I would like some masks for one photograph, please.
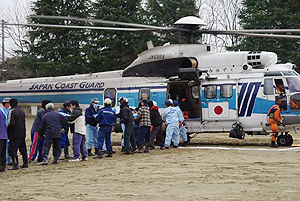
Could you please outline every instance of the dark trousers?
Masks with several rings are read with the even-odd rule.
[[[158,146],[164,146],[164,144],[162,134],[161,128],[162,126],[160,125],[158,126],[154,126],[153,125],[152,130],[150,134],[150,146],[153,147],[155,146],[154,141],[156,138],[156,142]]]
[[[17,165],[18,165],[18,160],[17,151],[19,150],[20,154],[21,153],[23,161],[23,164],[27,164],[28,162],[28,158],[26,146],[25,139],[25,137],[21,138],[15,139],[11,139],[9,143],[9,147],[8,150],[9,154],[13,160],[14,164]]]
[[[134,136],[134,124],[130,124],[132,125],[125,125],[124,142],[124,149],[125,153],[129,153],[131,152],[131,148],[136,148],[136,142]]]
[[[81,152],[82,158],[83,159],[85,159],[87,156],[87,151],[85,146],[86,140],[85,135],[77,134],[79,133],[74,133],[73,136],[73,151],[74,155],[73,159],[75,159],[79,158]]]
[[[0,142],[0,171],[3,170],[5,170],[6,162],[6,144],[7,140],[5,139],[1,139]]]
[[[51,146],[53,144],[52,150],[53,148],[53,154],[54,160],[57,160],[59,158],[60,154],[60,150],[59,146],[60,142],[60,138],[53,138],[49,136],[45,136],[44,140],[43,147],[42,151],[43,161],[48,161],[48,157]]]
[[[140,131],[140,126],[138,125],[134,125],[134,134],[135,140],[137,145],[139,145],[139,139],[140,133],[139,135]]]
[[[150,127],[148,126],[142,126],[140,127],[139,144],[139,148],[144,147],[142,146],[146,145],[146,147],[150,147]]]
[[[104,139],[105,141],[106,149],[109,153],[112,152],[112,144],[111,140],[112,126],[100,126],[98,133],[98,149],[101,150],[102,150]]]

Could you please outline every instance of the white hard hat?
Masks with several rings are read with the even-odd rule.
[[[153,106],[157,106],[157,102],[155,101],[151,101],[153,102]]]
[[[173,104],[173,100],[172,99],[169,99],[167,100],[171,103],[169,104]]]
[[[111,105],[112,104],[112,100],[109,98],[105,98],[104,103],[104,104]]]

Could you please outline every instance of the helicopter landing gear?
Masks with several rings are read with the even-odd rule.
[[[277,141],[278,146],[291,146],[293,143],[293,139],[291,135],[287,132],[283,134],[282,132],[281,135],[278,136]]]

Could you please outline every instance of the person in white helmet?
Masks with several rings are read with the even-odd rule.
[[[108,153],[107,157],[112,157],[112,144],[111,140],[112,126],[115,125],[116,121],[116,116],[115,112],[111,109],[112,100],[108,98],[107,97],[104,101],[104,108],[103,108],[99,111],[97,116],[96,118],[96,122],[99,123],[100,128],[98,134],[98,149],[97,158],[102,158],[102,153],[101,149],[103,145],[105,139],[106,149]]]

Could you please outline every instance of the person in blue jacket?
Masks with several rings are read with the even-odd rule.
[[[99,128],[98,139],[98,152],[96,158],[102,158],[102,153],[101,149],[103,145],[104,139],[105,141],[106,147],[107,153],[108,151],[107,157],[112,157],[112,144],[111,140],[112,126],[115,125],[116,121],[116,115],[114,111],[112,110],[111,106],[112,102],[111,99],[107,98],[104,101],[104,108],[101,109],[96,117],[96,122],[99,123],[100,129]]]
[[[179,121],[178,114],[177,110],[173,107],[172,108],[173,102],[172,100],[169,100],[165,101],[166,108],[164,111],[162,120],[165,121],[167,127],[166,131],[165,148],[168,149],[169,149],[171,142],[172,139],[173,143],[173,147],[176,148],[178,147],[179,141]]]
[[[182,139],[184,143],[183,146],[186,146],[188,143],[188,138],[186,133],[185,122],[184,124],[184,119],[182,111],[179,106],[179,102],[176,100],[173,101],[174,107],[177,111],[178,112],[179,124],[179,134]]]

